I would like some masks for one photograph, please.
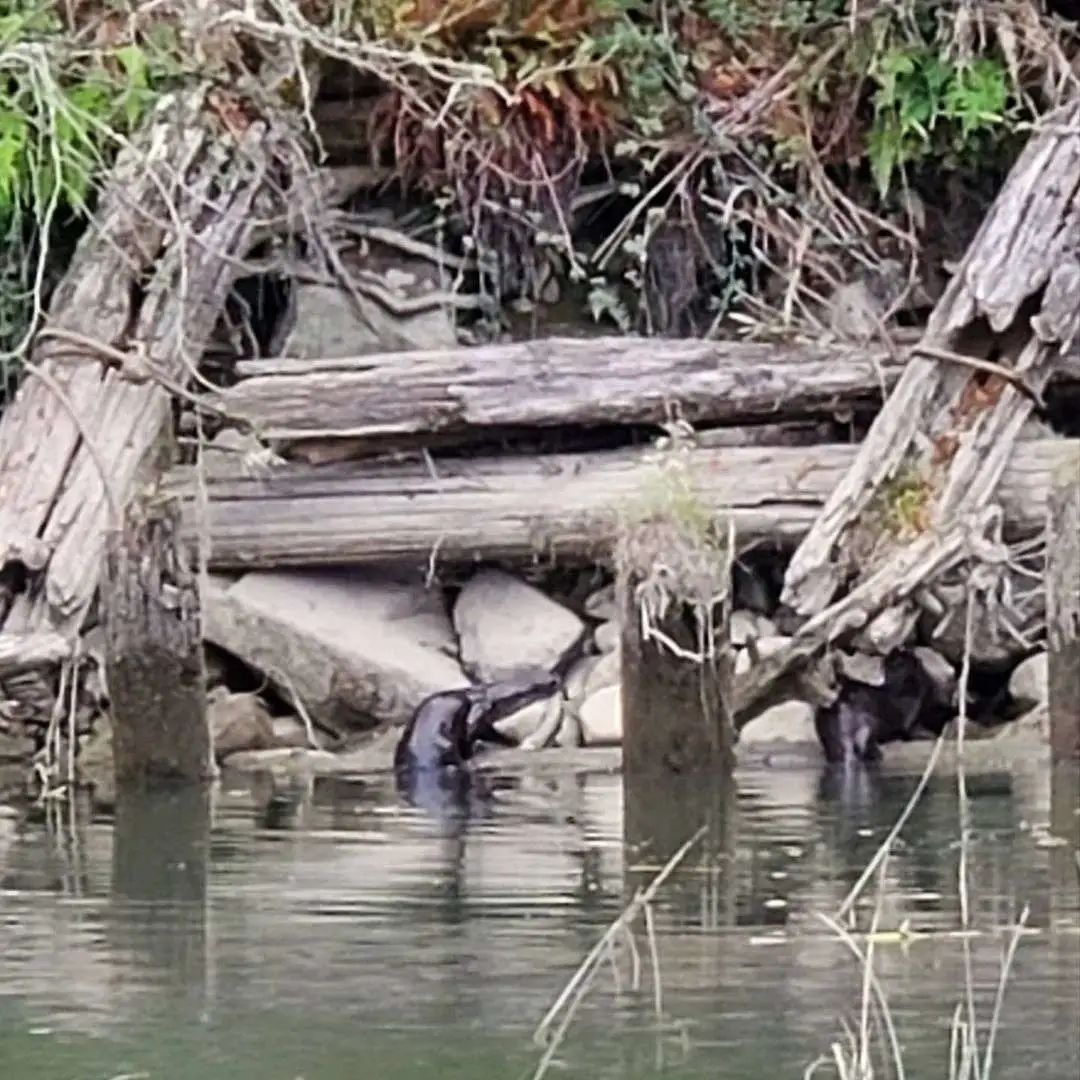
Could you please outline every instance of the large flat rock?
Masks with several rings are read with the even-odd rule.
[[[333,569],[319,570],[251,572],[234,582],[214,576],[205,601],[204,636],[265,674],[288,701],[296,694],[315,720],[336,732],[367,728],[379,723],[403,723],[426,695],[470,683],[455,656],[455,638],[440,592],[426,590],[421,583],[369,570]]]

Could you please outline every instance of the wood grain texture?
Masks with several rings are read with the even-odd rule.
[[[208,477],[209,521],[200,522],[190,469],[175,470],[168,487],[185,493],[184,529],[192,541],[204,525],[208,531],[211,565],[218,569],[400,561],[412,564],[500,559],[607,560],[620,515],[647,501],[662,479],[654,455],[636,450],[590,454],[437,461],[434,474],[421,464],[353,464],[317,467],[289,465],[262,476],[245,475],[239,466]],[[793,541],[804,535],[857,454],[856,446],[831,445],[802,448],[701,448],[688,452],[689,469],[704,505],[731,513],[741,542],[757,538]],[[1010,526],[1018,533],[1033,534],[1043,527],[1050,471],[1062,439],[1020,443],[1009,464],[1000,494]]]
[[[128,354],[143,355],[166,380],[184,384],[211,331],[236,271],[235,257],[246,253],[256,199],[265,184],[261,167],[273,141],[264,124],[254,123],[237,139],[215,128],[198,94],[164,103],[129,149],[122,152],[99,204],[95,225],[83,238],[51,304],[50,324]],[[23,560],[27,551],[46,555],[32,590],[16,599],[3,628],[14,631],[54,628],[68,634],[86,609],[97,586],[107,532],[137,487],[141,471],[166,435],[171,418],[170,394],[152,379],[141,381],[94,350],[46,337],[33,348],[32,365],[45,376],[28,375],[0,420],[0,566]]]
[[[1049,117],[1028,142],[929,321],[921,346],[993,361],[1012,370],[1035,396],[1041,393],[1073,344],[1080,292],[1080,104],[1073,103]],[[906,464],[929,490],[928,514],[935,528],[946,529],[954,519],[989,503],[1013,455],[1016,437],[1033,406],[1027,395],[1001,378],[992,381],[960,364],[921,354],[909,363],[871,427],[842,483],[837,485],[788,567],[782,600],[806,616],[822,611],[859,562],[844,542],[881,488]]]
[[[386,354],[339,360],[269,360],[245,362],[238,366],[245,379],[212,397],[214,406],[253,426],[262,438],[291,440],[337,438],[423,442],[432,436],[463,441],[507,428],[662,423],[675,410],[690,423],[732,423],[823,415],[858,406],[877,407],[899,379],[904,364],[886,351],[840,345],[782,344],[618,337],[554,338],[494,345]],[[1068,375],[1080,382],[1080,358],[1070,358]]]

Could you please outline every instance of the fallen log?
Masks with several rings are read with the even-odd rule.
[[[896,543],[884,541],[868,552],[864,527],[871,505],[902,475],[915,507],[912,533],[947,529],[956,520],[989,504],[1012,457],[1018,432],[1076,338],[1080,305],[1080,102],[1057,111],[1037,130],[1014,166],[960,266],[932,314],[923,337],[891,396],[875,419],[843,481],[838,484],[788,566],[782,600],[804,616],[821,613],[846,581],[863,579],[894,556]]]
[[[558,338],[513,343],[325,360],[273,359],[240,363],[241,382],[208,398],[216,408],[249,425],[264,439],[287,440],[343,438],[408,445],[438,437],[443,444],[520,428],[663,423],[676,410],[688,423],[737,423],[783,416],[788,418],[825,415],[861,406],[877,407],[903,371],[903,361],[886,351],[838,345],[785,344],[620,337]],[[1080,382],[1080,359],[1072,358],[1068,375]]]
[[[69,658],[72,651],[70,643],[62,636],[52,631],[43,631],[35,633],[0,633],[0,678],[41,667],[54,665]]]
[[[21,388],[0,417],[0,567],[28,577],[30,585],[1,615],[5,632],[56,630],[69,637],[80,622],[97,588],[107,529],[117,527],[141,473],[170,426],[172,389],[188,381],[193,360],[207,342],[259,216],[256,200],[268,189],[265,172],[278,140],[267,124],[255,120],[236,135],[216,119],[200,94],[164,101],[145,127],[121,153],[96,209],[94,227],[87,231],[53,297],[49,322],[34,344]]]
[[[184,533],[193,544],[205,531],[211,565],[217,569],[404,561],[412,564],[497,559],[608,560],[621,515],[649,503],[662,479],[654,454],[638,450],[591,454],[437,461],[434,472],[419,464],[354,464],[319,467],[286,465],[265,475],[246,475],[239,460],[206,476],[207,519],[201,520],[192,468],[177,470],[167,479],[168,488],[184,495]],[[688,452],[690,474],[700,502],[731,516],[740,544],[755,539],[794,541],[805,534],[858,452],[854,446],[833,445],[804,448],[697,448]],[[1033,535],[1043,528],[1051,469],[1066,440],[1038,440],[1019,444],[1008,464],[1000,492],[1008,525],[1017,535]]]

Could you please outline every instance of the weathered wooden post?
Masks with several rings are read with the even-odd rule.
[[[1046,574],[1048,639],[1049,717],[1051,756],[1054,763],[1072,762],[1080,769],[1080,449],[1070,444],[1054,472],[1048,508]]]
[[[731,539],[712,515],[702,508],[676,458],[661,477],[660,500],[645,513],[623,524],[617,550],[617,589],[621,623],[621,690],[624,787],[638,775],[660,772],[710,775],[719,779],[732,767],[734,739],[728,697],[733,666],[728,638],[728,616],[732,558]]]
[[[197,583],[179,541],[178,508],[173,500],[135,504],[129,512],[123,528],[108,537],[102,593],[106,641],[106,674],[112,708],[115,770],[118,785],[166,780],[201,782],[211,779],[214,772],[211,736],[208,722]]]

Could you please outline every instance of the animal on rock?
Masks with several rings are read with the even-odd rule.
[[[846,682],[835,702],[818,712],[815,721],[818,736],[827,761],[831,763],[867,762],[880,760],[882,743],[913,739],[917,725],[933,710],[933,684],[919,659],[908,650],[895,650],[886,657],[884,665],[884,683],[879,687],[853,681]]]
[[[422,701],[407,724],[395,749],[394,768],[400,783],[421,772],[463,770],[481,741],[511,747],[515,742],[495,728],[495,722],[538,700],[555,692],[560,686],[559,677],[547,674],[531,675],[437,693]]]

